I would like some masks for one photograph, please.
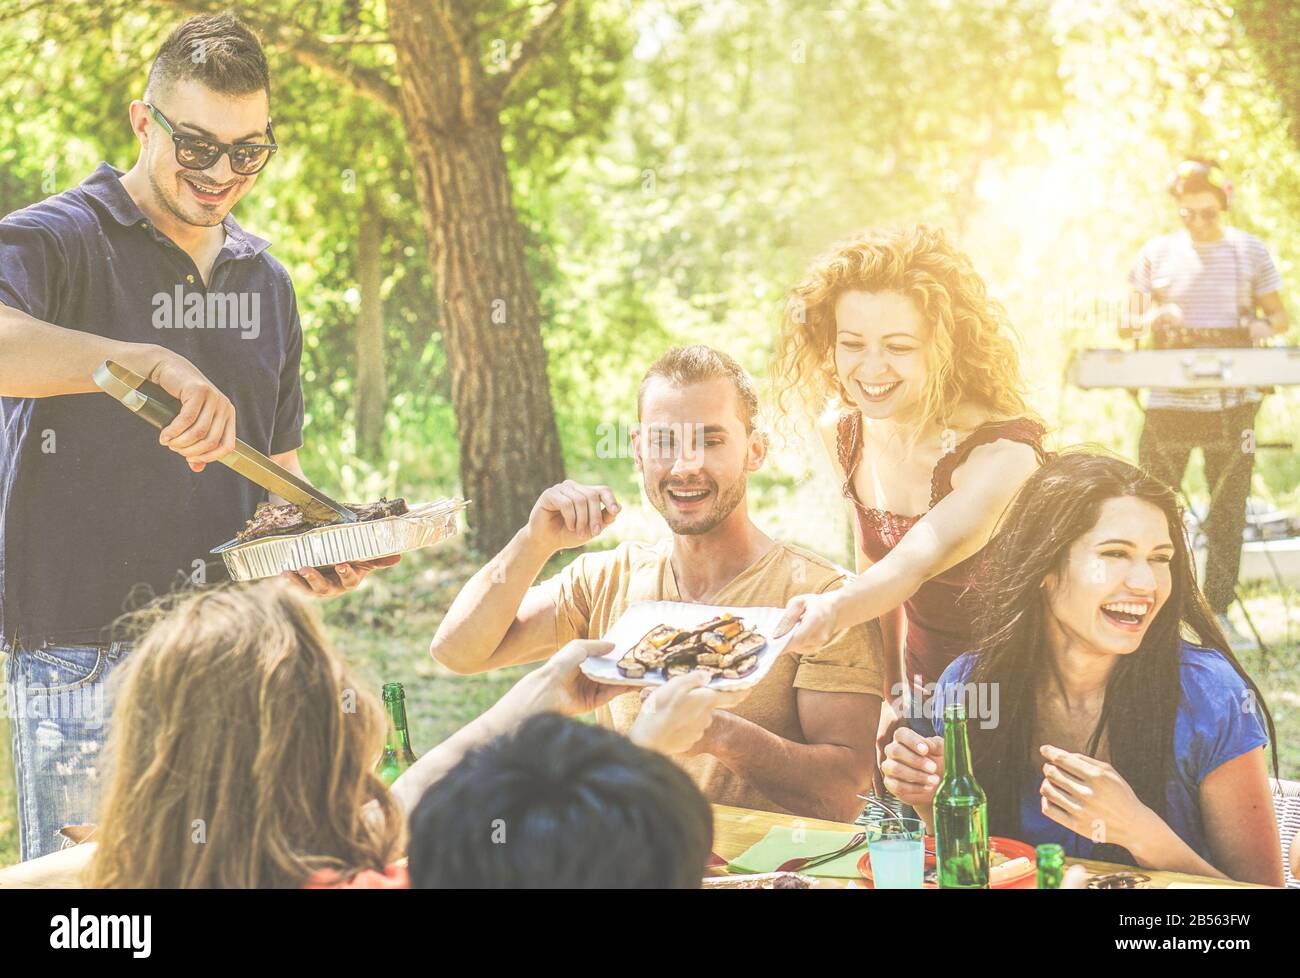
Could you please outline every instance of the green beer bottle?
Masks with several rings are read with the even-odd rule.
[[[415,763],[416,758],[411,749],[405,709],[405,696],[402,683],[385,683],[382,688],[382,697],[388,721],[384,750],[374,771],[386,785],[391,785],[400,774]]]
[[[954,702],[944,708],[944,773],[934,799],[934,812],[938,876],[940,888],[987,889],[990,885],[990,863],[986,796],[974,777],[970,754],[965,706]]]
[[[1047,843],[1036,846],[1037,878],[1037,889],[1057,889],[1061,888],[1064,873],[1064,853],[1061,844]]]

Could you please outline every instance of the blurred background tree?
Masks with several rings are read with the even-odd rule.
[[[1251,44],[1257,54],[1264,73],[1282,102],[1291,137],[1300,146],[1300,3],[1295,0],[1239,0],[1236,8]]]

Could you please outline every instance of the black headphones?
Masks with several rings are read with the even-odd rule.
[[[1213,160],[1190,158],[1179,163],[1169,178],[1167,187],[1170,194],[1176,198],[1189,190],[1194,191],[1202,188],[1195,185],[1200,184],[1206,189],[1219,192],[1225,210],[1230,210],[1234,193],[1232,184],[1226,179],[1221,167]]]

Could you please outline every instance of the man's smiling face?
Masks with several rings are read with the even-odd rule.
[[[762,465],[767,450],[761,435],[746,430],[735,386],[726,378],[714,378],[680,386],[657,376],[645,387],[641,405],[641,423],[633,438],[636,466],[641,470],[646,496],[675,534],[696,535],[710,532],[724,522],[745,500],[748,475]]]
[[[148,179],[158,205],[180,222],[197,227],[219,226],[238,200],[253,187],[258,175],[241,175],[232,171],[228,154],[223,153],[205,170],[189,170],[178,163],[173,140],[154,116],[141,106],[147,117],[144,152]],[[239,97],[218,93],[193,80],[180,80],[168,87],[151,102],[179,134],[195,135],[227,143],[263,143],[268,142],[269,100],[263,89]]]

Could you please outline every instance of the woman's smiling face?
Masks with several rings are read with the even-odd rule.
[[[1125,655],[1137,650],[1149,626],[1170,596],[1172,585],[1171,564],[1175,550],[1164,513],[1155,504],[1126,495],[1104,501],[1095,525],[1071,544],[1063,571],[1047,575],[1044,585],[1050,622],[1049,633],[1098,653]]]
[[[875,420],[905,416],[920,402],[928,375],[928,365],[924,346],[929,334],[929,327],[913,299],[896,292],[870,292],[851,290],[840,295],[835,307],[836,328],[835,369],[839,383],[865,417]]]

